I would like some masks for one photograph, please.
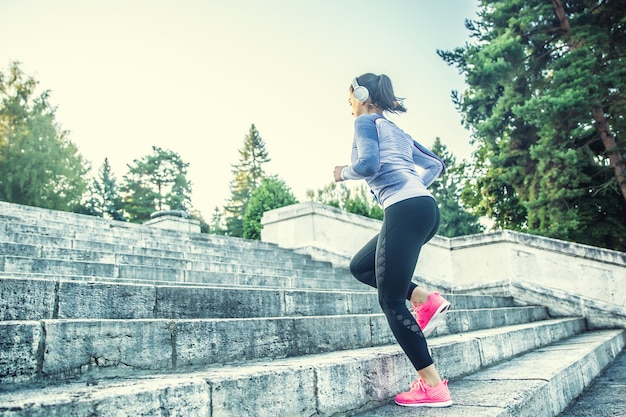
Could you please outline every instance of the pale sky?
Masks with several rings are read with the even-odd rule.
[[[151,153],[154,145],[177,152],[190,165],[188,178],[193,186],[192,203],[208,222],[215,206],[223,207],[230,194],[231,166],[239,161],[238,151],[252,123],[257,127],[272,161],[265,166],[267,173],[281,177],[300,201],[306,201],[306,189],[316,190],[333,181],[333,167],[349,162],[354,123],[347,100],[351,78],[366,72],[385,73],[391,77],[396,95],[406,98],[407,114],[391,117],[407,132],[428,147],[439,136],[459,160],[471,158],[470,134],[461,126],[461,118],[450,98],[451,90],[464,90],[463,79],[456,69],[448,66],[435,54],[437,49],[450,50],[470,40],[463,21],[476,18],[477,0],[218,0],[109,0],[105,1],[63,0],[0,0],[0,67],[5,73],[11,61],[20,61],[22,70],[39,81],[41,90],[51,90],[50,102],[57,107],[56,119],[91,165],[94,175],[108,156],[119,183],[133,161]]]

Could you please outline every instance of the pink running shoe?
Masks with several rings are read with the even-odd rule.
[[[451,305],[445,298],[443,298],[439,292],[434,292],[429,294],[428,298],[426,302],[417,306],[414,304],[414,311],[416,320],[422,331],[425,337],[428,337],[441,322],[446,312],[450,309]]]
[[[448,381],[444,380],[434,387],[428,385],[418,378],[411,384],[411,388],[409,391],[398,394],[395,398],[395,403],[401,406],[416,407],[447,407],[453,404],[448,387]]]

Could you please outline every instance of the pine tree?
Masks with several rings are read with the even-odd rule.
[[[494,218],[498,227],[522,230],[537,234],[610,248],[626,250],[626,146],[621,132],[626,131],[624,91],[626,87],[626,3],[622,0],[584,1],[542,0],[482,0],[478,20],[466,22],[474,41],[450,52],[437,51],[449,64],[457,66],[465,77],[468,87],[464,94],[452,93],[477,146],[473,187],[465,190],[464,199],[482,213]]]
[[[223,215],[221,210],[216,206],[212,214],[210,222],[208,226],[208,233],[212,234],[221,235],[226,235],[226,230],[223,224]]]
[[[122,188],[124,207],[132,222],[141,222],[147,220],[153,212],[163,210],[182,210],[189,213],[192,209],[191,200],[191,184],[187,179],[187,171],[189,164],[184,162],[176,152],[153,146],[153,153],[142,158],[134,160],[129,166],[129,171],[125,177]]]
[[[225,209],[228,214],[226,220],[227,234],[232,236],[243,237],[243,217],[252,192],[260,186],[261,182],[265,175],[262,165],[270,161],[264,142],[254,124],[252,124],[248,134],[244,139],[243,147],[239,151],[240,158],[238,163],[233,166],[232,173],[234,177],[230,184],[230,189],[231,195]]]
[[[441,220],[438,234],[442,236],[451,237],[463,236],[471,234],[480,233],[483,229],[479,222],[478,216],[472,214],[465,209],[461,201],[461,194],[467,179],[465,178],[466,162],[458,164],[455,157],[440,140],[440,138],[436,138],[432,151],[440,157],[446,166],[446,171],[431,185],[430,189],[439,205],[440,209]]]
[[[88,214],[108,218],[115,220],[125,220],[123,212],[123,202],[117,185],[117,181],[109,163],[108,158],[105,158],[102,166],[99,171],[99,177],[94,179],[91,188],[91,196],[86,205]]]

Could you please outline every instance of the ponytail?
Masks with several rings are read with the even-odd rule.
[[[403,113],[407,111],[402,102],[403,99],[395,96],[390,78],[386,74],[376,75],[371,73],[367,73],[360,76],[356,79],[359,85],[367,88],[370,93],[370,97],[372,104],[380,108],[381,110],[393,113]]]

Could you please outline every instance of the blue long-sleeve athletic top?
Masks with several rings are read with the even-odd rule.
[[[432,152],[417,142],[393,123],[379,114],[364,114],[355,119],[355,133],[352,147],[351,164],[343,169],[341,176],[345,180],[354,180],[365,179],[377,199],[384,208],[400,201],[419,196],[433,196],[427,188],[445,169],[444,162]]]

